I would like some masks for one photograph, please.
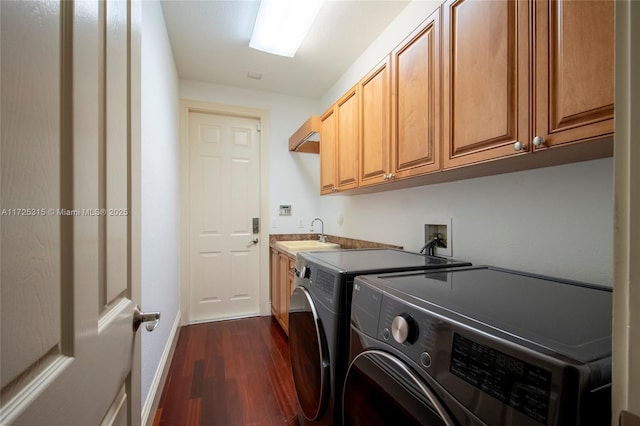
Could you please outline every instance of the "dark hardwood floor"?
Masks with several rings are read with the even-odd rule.
[[[181,330],[154,422],[157,426],[208,425],[297,425],[296,412],[296,399],[289,358],[289,350],[286,336],[273,317],[255,317],[243,319],[224,321],[185,326]]]

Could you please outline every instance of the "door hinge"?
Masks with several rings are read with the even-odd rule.
[[[257,131],[260,132],[261,132],[261,123],[258,123],[257,126]]]

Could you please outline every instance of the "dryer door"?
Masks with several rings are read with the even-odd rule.
[[[292,372],[298,401],[305,417],[312,422],[319,417],[327,402],[329,383],[329,359],[327,342],[313,301],[308,291],[303,287],[296,287],[290,299],[289,316],[289,342]]]
[[[415,372],[396,357],[378,350],[367,350],[358,355],[350,365],[345,381],[343,397],[343,419],[345,425],[396,425],[447,426],[454,425],[438,398]]]

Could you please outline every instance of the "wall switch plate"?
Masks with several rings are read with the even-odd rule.
[[[435,255],[440,256],[451,257],[453,256],[452,245],[452,218],[426,218],[424,226],[424,232],[425,244],[433,239],[437,234],[442,240],[442,246],[435,247]]]

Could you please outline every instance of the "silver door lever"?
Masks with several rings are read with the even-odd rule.
[[[146,313],[142,312],[140,307],[141,306],[137,305],[134,310],[133,325],[133,329],[135,333],[142,323],[147,323],[145,324],[146,330],[150,332],[155,329],[159,322],[160,316],[160,312],[150,312]]]

